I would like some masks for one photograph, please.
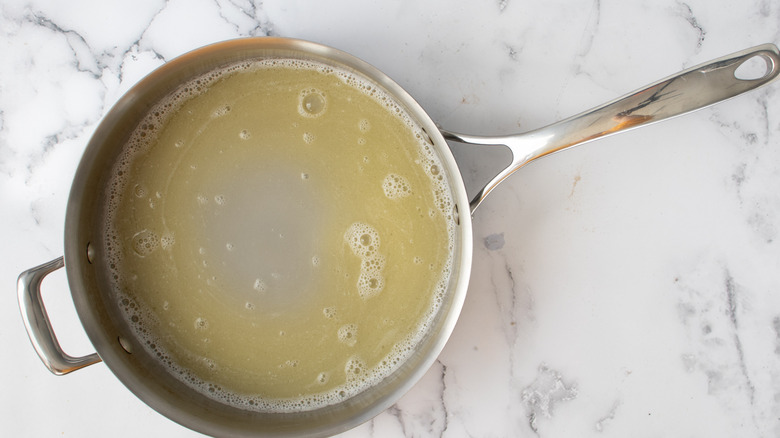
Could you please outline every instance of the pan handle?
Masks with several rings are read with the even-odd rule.
[[[47,368],[56,375],[63,375],[101,361],[100,357],[95,353],[81,357],[74,357],[65,353],[60,346],[53,330],[42,300],[40,287],[42,281],[47,275],[64,266],[63,256],[49,262],[30,269],[20,274],[17,284],[17,289],[19,304],[25,327],[35,350]]]
[[[780,53],[774,44],[765,44],[725,56],[688,69],[580,114],[536,130],[516,135],[489,137],[465,135],[441,130],[446,139],[464,143],[488,145],[504,145],[512,151],[512,162],[485,185],[469,203],[472,214],[490,192],[507,177],[525,165],[537,159],[565,149],[617,133],[695,111],[736,96],[774,81],[780,74]],[[764,60],[766,67],[765,73],[747,77],[736,70],[752,59]]]

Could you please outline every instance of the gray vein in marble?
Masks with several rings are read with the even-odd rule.
[[[508,288],[501,284],[497,284],[498,274],[491,275],[491,287],[502,318],[502,330],[505,334],[508,348],[513,346],[518,335],[518,330],[516,317],[518,300],[514,275],[512,268],[504,255],[494,252],[493,254],[498,255],[503,263],[503,277],[509,281]],[[510,355],[510,370],[514,368],[512,365],[512,358]]]
[[[775,240],[778,230],[774,212],[772,199],[762,195],[757,198],[755,180],[766,172],[768,166],[773,166],[773,161],[761,159],[766,153],[772,154],[774,149],[770,119],[771,90],[759,90],[751,100],[750,110],[757,112],[748,122],[729,119],[715,109],[709,119],[716,125],[718,130],[738,146],[737,155],[729,179],[740,207],[744,211],[746,223],[765,243],[770,244]]]
[[[758,90],[753,93],[753,100],[758,105],[760,113],[759,117],[755,117],[751,120],[760,120],[762,125],[759,132],[755,132],[743,126],[737,121],[724,119],[718,110],[713,110],[710,120],[717,125],[720,130],[726,132],[736,132],[741,145],[747,146],[754,152],[755,145],[767,146],[770,138],[771,126],[769,120],[769,115],[768,102],[770,98],[768,88],[762,90]],[[758,139],[762,139],[761,143]]]
[[[438,378],[439,388],[437,388],[438,395],[441,411],[438,410],[439,406],[431,406],[434,408],[422,414],[413,407],[409,408],[405,407],[403,399],[386,410],[383,415],[391,415],[399,425],[402,432],[402,436],[443,436],[448,428],[450,414],[445,399],[447,388],[446,377],[447,379],[447,366],[438,359],[428,372],[432,373],[440,366]],[[373,432],[376,426],[376,420],[372,420],[370,426],[372,431],[371,434],[373,437]]]
[[[441,364],[442,370],[440,376],[441,387],[440,400],[443,412],[443,426],[439,435],[440,438],[443,437],[449,426],[449,418],[450,414],[445,400],[445,396],[447,389],[446,379],[447,371],[447,366],[439,360],[437,358],[437,363]]]
[[[684,2],[678,2],[678,6],[680,10],[681,17],[686,20],[694,30],[698,36],[695,53],[697,53],[700,51],[704,41],[706,37],[706,31],[698,21],[692,10],[691,6]]]
[[[156,11],[149,21],[143,28],[144,29],[139,38],[132,42],[128,48],[122,52],[118,58],[123,60],[129,55],[135,57],[131,52],[139,53],[147,51],[153,54],[155,59],[159,59],[165,62],[167,61],[165,57],[151,46],[147,47],[143,51],[141,48],[141,43],[149,29],[161,13],[165,10],[168,5],[168,0],[165,0],[165,5]],[[120,83],[123,81],[123,70],[125,63],[121,61],[119,76]]]
[[[775,316],[772,322],[772,327],[775,333],[775,349],[774,351],[776,355],[780,356],[780,316]]]
[[[768,106],[769,94],[773,91],[767,89],[755,97],[758,101],[760,106],[761,112],[761,118],[763,122],[763,131],[764,144],[767,144],[771,135],[771,128],[769,120],[769,111]]]
[[[100,65],[97,58],[91,52],[90,47],[85,38],[75,30],[63,28],[40,12],[30,12],[25,20],[37,26],[48,29],[58,34],[65,36],[66,40],[74,55],[74,64],[78,72],[89,73],[95,80],[100,78]],[[90,53],[91,61],[96,61],[93,68],[84,65],[87,61],[81,57],[83,49]]]
[[[163,6],[157,10],[147,24],[143,26],[143,33],[125,49],[118,48],[121,52],[114,54],[105,52],[97,54],[83,35],[74,30],[65,28],[58,24],[40,11],[35,12],[27,11],[27,15],[22,19],[38,26],[46,28],[56,33],[64,35],[74,54],[77,71],[89,72],[96,79],[101,79],[103,69],[108,69],[118,74],[121,83],[122,77],[121,65],[127,54],[139,46],[144,33],[159,14],[167,5],[167,0]],[[164,61],[164,57],[149,47],[149,50],[155,57]],[[94,64],[94,68],[84,67],[88,60],[90,64]],[[88,54],[90,59],[83,59]]]
[[[393,405],[384,412],[394,417],[400,426],[403,436],[408,436],[406,426],[403,415],[403,410],[399,409],[397,405]]]
[[[593,3],[588,18],[586,26],[583,30],[580,40],[578,52],[578,57],[583,58],[587,56],[591,49],[595,38],[597,34],[601,19],[601,0],[593,0]],[[579,73],[582,64],[578,62],[576,65],[577,70]]]
[[[733,340],[737,353],[740,367],[749,391],[750,400],[750,404],[754,406],[755,400],[755,387],[751,380],[746,364],[743,345],[739,333],[739,326],[737,314],[737,287],[730,272],[726,269],[725,276],[725,288],[727,297],[728,313],[733,329]]]
[[[709,261],[694,269],[684,281],[674,279],[683,294],[679,305],[681,322],[690,328],[692,353],[681,355],[682,364],[688,372],[701,372],[707,378],[708,394],[719,398],[724,405],[744,402],[748,406],[753,426],[756,431],[761,430],[759,413],[756,409],[756,394],[760,389],[753,382],[743,341],[740,316],[743,291],[724,262]],[[739,399],[734,397],[735,388],[739,391]],[[720,281],[713,281],[713,277],[720,276]]]
[[[29,23],[36,27],[46,29],[64,38],[72,53],[72,61],[75,71],[89,75],[95,82],[104,105],[95,111],[94,116],[79,123],[68,123],[60,130],[45,137],[42,144],[42,151],[36,152],[27,164],[26,169],[28,173],[25,179],[29,181],[38,166],[46,160],[46,156],[61,142],[79,137],[89,125],[97,121],[105,109],[105,98],[107,87],[102,80],[107,71],[115,74],[119,82],[123,82],[127,59],[136,59],[140,53],[148,53],[165,63],[166,58],[151,45],[142,43],[145,33],[169,3],[165,2],[142,27],[142,32],[129,46],[122,48],[116,46],[117,52],[98,52],[94,50],[87,39],[78,31],[64,27],[43,12],[26,9],[23,16],[10,18],[23,23]],[[229,4],[234,6],[255,23],[254,28],[249,32],[253,35],[268,35],[272,33],[272,25],[268,19],[262,16],[261,8],[250,2],[237,3],[229,0]],[[232,23],[222,12],[222,7],[219,0],[215,0],[220,8],[221,17],[236,27],[238,33],[240,30],[238,24]]]
[[[552,418],[554,414],[554,408],[558,403],[575,399],[578,392],[576,384],[566,384],[561,373],[547,367],[543,364],[538,367],[537,375],[534,381],[524,388],[521,393],[521,399],[526,409],[528,423],[531,429],[538,435],[539,431],[538,421],[540,417],[548,419]]]
[[[555,99],[555,108],[559,108],[562,97],[566,94],[572,78],[583,75],[588,78],[593,79],[591,73],[585,70],[583,67],[590,52],[595,39],[598,34],[601,20],[602,10],[601,0],[593,0],[587,20],[581,33],[574,61],[572,62],[571,69],[573,73],[571,76],[567,76]],[[558,118],[562,118],[562,114],[558,114]]]
[[[42,223],[43,217],[42,219],[41,209],[38,204],[40,200],[37,200],[30,203],[30,213],[33,220],[36,226],[40,226]]]
[[[615,418],[616,412],[620,405],[620,401],[616,400],[613,404],[609,411],[605,416],[600,418],[595,424],[594,427],[597,432],[603,432],[606,426],[609,422]]]
[[[144,53],[148,53],[152,54],[154,59],[157,59],[163,62],[167,61],[163,55],[153,48],[149,47],[145,49],[141,49],[141,43],[143,36],[135,41],[130,46],[119,55],[117,57],[120,63],[119,69],[117,73],[117,77],[120,83],[125,81],[125,69],[127,66],[125,59],[129,58],[134,61],[138,59],[138,55]]]
[[[731,181],[735,184],[737,195],[738,193],[739,202],[742,203],[743,201],[740,195],[741,188],[747,177],[746,174],[747,163],[741,162],[734,165],[734,170],[731,176]]]
[[[511,60],[515,62],[519,62],[519,53],[517,49],[512,45],[505,43],[504,45],[510,59]]]
[[[78,72],[88,74],[91,78],[97,81],[97,86],[100,91],[101,98],[105,97],[105,86],[101,81],[104,69],[112,70],[111,62],[106,62],[114,57],[107,53],[95,53],[86,39],[77,31],[63,27],[48,17],[44,13],[27,10],[24,16],[20,20],[63,36],[72,53],[74,69]],[[38,154],[38,158],[32,160],[27,167],[31,176],[38,163],[43,162],[47,154],[58,144],[67,139],[72,139],[78,137],[88,125],[97,120],[103,111],[102,106],[95,114],[93,118],[74,124],[66,124],[60,131],[46,137],[43,144],[43,151]],[[118,73],[121,82],[121,67]],[[138,45],[137,40],[134,46]],[[124,58],[120,55],[119,59]],[[132,49],[128,49],[125,53]]]
[[[273,35],[273,25],[265,15],[262,6],[262,1],[257,4],[251,1],[231,0],[214,0],[218,7],[220,16],[224,20],[235,27],[237,33],[243,34],[240,25],[232,21],[224,14],[223,9],[225,7],[224,2],[235,8],[241,14],[253,21],[255,25],[247,34],[253,36],[268,36]]]

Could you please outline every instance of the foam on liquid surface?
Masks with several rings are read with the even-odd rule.
[[[173,375],[213,398],[248,409],[272,412],[312,409],[340,401],[381,381],[409,356],[435,314],[449,280],[453,242],[452,203],[441,168],[420,130],[391,98],[363,79],[324,65],[294,60],[268,60],[234,66],[196,79],[159,104],[139,126],[114,169],[114,178],[105,201],[106,252],[118,303],[146,349],[159,357]]]

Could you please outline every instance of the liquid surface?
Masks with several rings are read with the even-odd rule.
[[[165,362],[171,373],[205,394],[249,409],[272,411],[311,409],[334,403],[370,387],[398,367],[424,335],[449,281],[452,246],[452,204],[440,166],[418,129],[387,95],[351,74],[322,65],[289,60],[276,60],[232,67],[193,81],[158,106],[136,130],[114,172],[115,176],[106,199],[106,249],[118,302],[145,348]]]

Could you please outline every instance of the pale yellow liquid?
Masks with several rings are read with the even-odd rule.
[[[193,85],[159,109],[162,114],[138,129],[119,165],[107,209],[107,253],[112,264],[118,299],[147,349],[161,357],[174,374],[214,397],[264,410],[314,408],[360,392],[393,371],[421,339],[446,286],[450,270],[452,242],[451,205],[438,164],[414,126],[389,98],[348,74],[312,64],[277,62],[239,68]]]

